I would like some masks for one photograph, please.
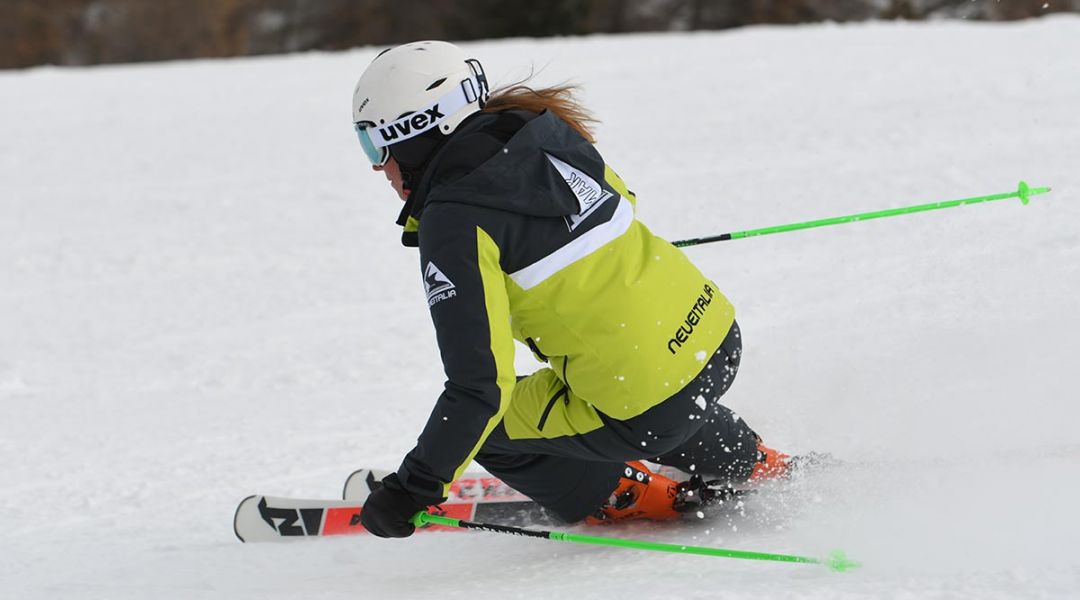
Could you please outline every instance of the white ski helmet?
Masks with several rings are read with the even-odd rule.
[[[489,95],[487,79],[479,62],[466,56],[462,49],[445,41],[419,41],[398,46],[380,53],[362,74],[354,89],[352,107],[352,120],[365,153],[374,165],[384,165],[389,158],[389,146],[413,138],[436,128],[444,135],[451,134],[464,119],[482,108]]]

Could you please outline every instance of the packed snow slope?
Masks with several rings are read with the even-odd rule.
[[[397,202],[383,177],[367,167],[348,120],[351,86],[377,51],[81,69],[45,68],[0,74],[0,515],[0,594],[7,598],[681,598],[1070,598],[1080,591],[1080,407],[1077,400],[1080,252],[1080,18],[1060,17],[1015,24],[930,23],[747,29],[731,32],[468,43],[497,83],[521,79],[535,66],[537,83],[581,82],[585,101],[602,119],[599,148],[640,197],[640,217],[661,236],[676,239],[904,205],[1015,190],[1018,180],[1055,187],[1026,206],[1015,200],[686,249],[735,303],[746,340],[744,366],[726,400],[774,446],[793,452],[825,451],[855,463],[761,493],[740,512],[699,523],[607,529],[604,534],[763,551],[822,554],[839,547],[866,564],[861,571],[839,575],[817,567],[643,553],[482,534],[427,534],[406,540],[348,539],[243,546],[232,535],[235,503],[250,493],[334,498],[348,472],[363,465],[395,467],[417,435],[443,382],[415,252],[398,246]],[[537,368],[522,350],[520,370]]]

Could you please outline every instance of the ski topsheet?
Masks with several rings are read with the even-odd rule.
[[[361,503],[329,500],[312,500],[255,495],[245,498],[239,505],[234,516],[234,532],[242,542],[277,541],[302,538],[365,532],[358,519],[362,508]]]
[[[244,499],[237,508],[234,520],[234,531],[242,542],[283,541],[303,538],[366,533],[360,521],[363,504],[370,493],[379,487],[382,479],[392,471],[373,469],[360,469],[348,477],[343,494],[345,500],[312,500],[255,495]],[[447,501],[429,511],[434,514],[468,520],[493,520],[508,524],[534,524],[551,522],[541,507],[497,478],[485,473],[466,473],[452,485]],[[423,530],[457,530],[440,526],[431,526]]]
[[[509,503],[532,502],[528,497],[515,490],[498,478],[486,473],[466,473],[452,484],[445,504],[498,503]],[[345,482],[342,496],[344,500],[363,503],[370,494],[381,485],[381,480],[392,471],[373,469],[359,469],[350,475]]]

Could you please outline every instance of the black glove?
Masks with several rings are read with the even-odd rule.
[[[440,502],[441,498],[416,497],[403,488],[396,473],[391,473],[382,480],[382,485],[370,494],[364,504],[360,516],[363,527],[374,535],[384,538],[392,537],[397,538],[408,537],[414,533],[416,527],[409,521],[415,513]]]

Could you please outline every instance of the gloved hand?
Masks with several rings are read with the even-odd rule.
[[[403,488],[396,473],[392,473],[382,480],[382,486],[372,492],[364,503],[360,516],[363,527],[374,535],[384,538],[392,537],[397,538],[408,537],[414,533],[415,527],[409,520],[417,512],[442,501],[441,498],[416,497]]]

